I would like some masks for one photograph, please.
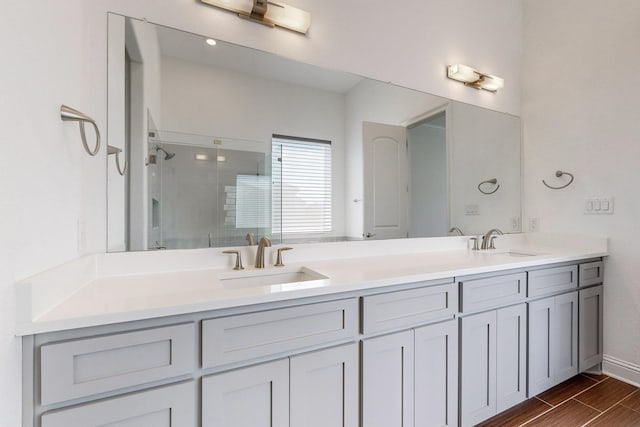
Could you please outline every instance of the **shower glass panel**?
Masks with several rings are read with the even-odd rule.
[[[270,157],[263,152],[246,151],[158,142],[152,142],[149,147],[152,154],[157,153],[155,160],[148,165],[149,220],[148,244],[150,248],[184,249],[193,248],[238,246],[247,244],[246,235],[251,232],[257,237],[271,235],[272,222],[271,207],[271,172]]]

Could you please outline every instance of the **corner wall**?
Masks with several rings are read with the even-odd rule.
[[[523,112],[524,134],[524,230],[532,217],[539,219],[539,231],[586,233],[609,236],[610,255],[605,264],[604,337],[605,370],[640,384],[640,276],[637,269],[640,256],[640,228],[638,222],[640,211],[640,170],[639,166],[640,152],[640,84],[632,77],[640,73],[640,24],[640,3],[635,0],[619,0],[615,2],[603,2],[596,0],[524,0]],[[593,197],[615,197],[613,215],[583,215],[586,198]],[[554,176],[555,170],[565,170],[575,174],[575,182],[564,190],[548,190],[541,181],[560,183]]]

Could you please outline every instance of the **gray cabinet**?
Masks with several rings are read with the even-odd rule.
[[[603,358],[603,286],[601,285],[579,291],[579,361],[578,366],[580,373],[602,362]]]
[[[41,423],[42,427],[96,427],[100,426],[121,427],[164,427],[177,426],[196,427],[195,408],[195,386],[194,381],[159,388],[78,406],[58,411],[53,411],[42,415]]]
[[[560,383],[572,377],[578,373],[578,292],[573,292],[561,295],[555,297],[555,313],[553,317],[552,341],[554,345],[552,349],[554,372],[554,384]]]
[[[191,323],[177,325],[53,343],[42,345],[40,350],[41,382],[41,403],[45,405],[152,382],[191,373],[195,366],[195,325]]]
[[[526,399],[526,303],[497,310],[496,353],[496,385],[497,389],[496,396],[497,413],[505,410]]]
[[[461,318],[461,379],[460,402],[461,426],[474,425],[526,399],[526,308],[525,303]]]
[[[358,427],[359,375],[358,363],[359,357],[359,349],[355,343],[290,357],[290,427]]]
[[[454,427],[458,425],[458,331],[457,320],[451,320],[446,322],[415,328],[415,370],[414,374],[415,394],[414,399],[415,427]]]
[[[202,379],[202,427],[289,427],[289,358],[209,376]]]
[[[496,414],[496,327],[497,319],[495,310],[461,318],[461,365],[460,375],[461,379],[460,398],[460,426],[472,426]]]
[[[363,340],[362,346],[362,425],[368,427],[408,427],[413,426],[414,418],[413,412],[414,404],[414,334],[413,329],[384,336]]]
[[[237,427],[288,427],[358,427],[358,347],[356,343],[345,345],[294,356],[290,358],[239,369],[205,377],[202,382],[202,427],[212,426]]]
[[[528,303],[528,345],[529,351],[528,374],[528,396],[532,397],[565,380],[578,373],[578,353],[577,349],[578,337],[578,292],[568,293],[535,301]]]

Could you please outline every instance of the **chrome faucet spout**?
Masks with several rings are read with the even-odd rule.
[[[491,236],[494,234],[499,235],[503,235],[503,232],[499,229],[495,228],[490,230],[483,236],[482,241],[481,248],[482,250],[489,249],[490,247]]]
[[[464,234],[460,228],[456,227],[451,227],[451,230],[450,228],[449,233],[453,233],[455,235],[464,236]]]
[[[271,247],[271,242],[269,238],[265,236],[260,239],[258,246],[256,255],[255,268],[264,268],[264,248],[267,247]]]

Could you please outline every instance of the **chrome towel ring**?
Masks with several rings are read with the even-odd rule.
[[[79,111],[65,105],[61,105],[60,110],[61,119],[64,121],[76,121],[79,123],[80,133],[83,145],[85,149],[90,156],[95,156],[99,152],[100,146],[100,135],[99,130],[94,120],[85,114]],[[96,142],[94,150],[90,150],[86,140],[85,127],[84,128],[85,123],[89,123],[93,126],[96,136]]]
[[[546,183],[547,182],[543,179],[542,181],[545,186],[551,189],[557,190],[566,188],[567,187],[574,181],[574,175],[568,172],[559,170],[555,172],[555,176],[558,178],[562,177],[564,175],[568,175],[570,178],[569,182],[568,182],[564,185],[563,185],[556,187],[550,185]]]
[[[500,184],[497,184],[497,180],[498,179],[494,178],[492,179],[486,180],[479,183],[477,187],[480,192],[487,195],[495,193],[500,187]],[[480,187],[484,184],[490,184],[497,185],[493,191],[485,191]]]

